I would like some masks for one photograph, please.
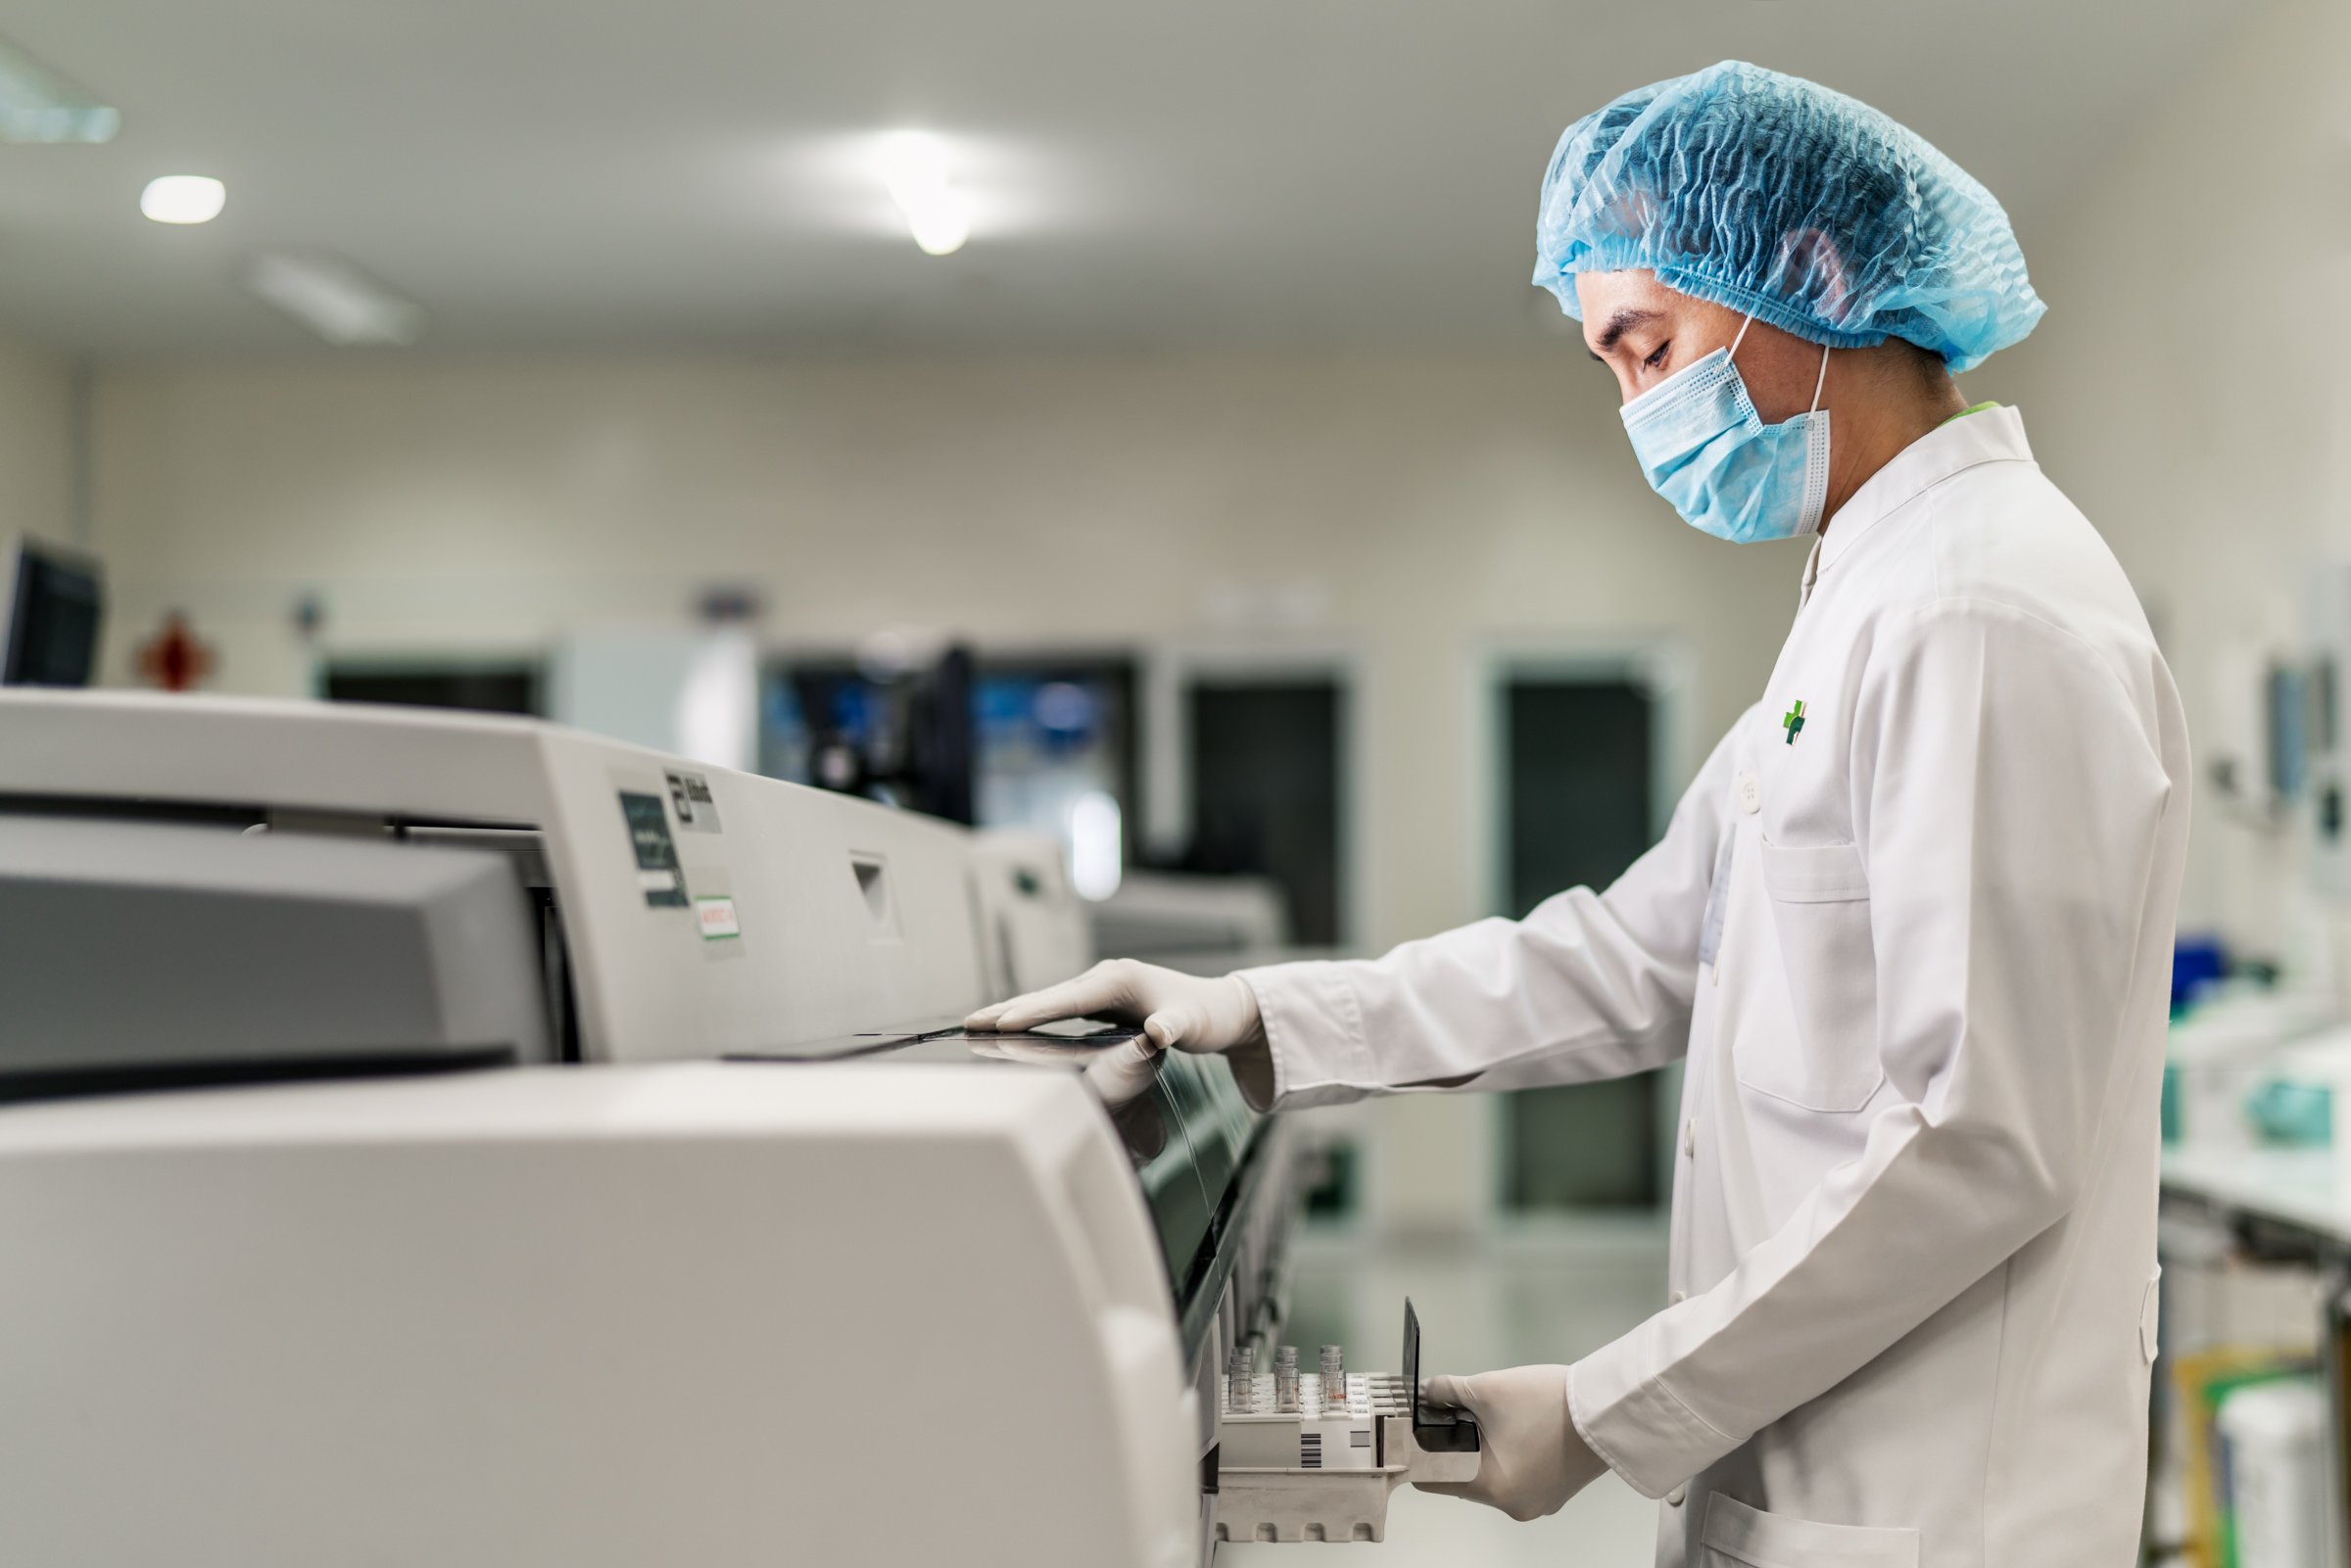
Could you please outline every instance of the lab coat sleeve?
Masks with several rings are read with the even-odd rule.
[[[1297,963],[1240,972],[1258,999],[1272,1059],[1273,1108],[1292,1109],[1412,1089],[1503,1088],[1595,1080],[1663,1065],[1684,1055],[1703,918],[1728,808],[1731,743],[1726,735],[1684,795],[1663,837],[1603,894],[1581,887],[1555,895],[1521,921],[1491,919],[1399,947],[1375,961]]]
[[[1880,635],[1857,692],[1851,744],[1852,811],[1871,901],[1867,923],[1876,988],[1877,1045],[1885,1074],[1858,1156],[1831,1167],[1780,1229],[1746,1254],[1728,1276],[1574,1365],[1568,1378],[1574,1422],[1597,1452],[1641,1492],[1658,1497],[1869,1362],[2066,1213],[2104,1144],[2131,1072],[2153,1070],[2124,1015],[2171,789],[2147,701],[2071,634],[2008,607],[1945,601]]]

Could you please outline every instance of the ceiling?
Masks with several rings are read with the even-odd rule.
[[[2027,244],[2195,59],[2256,7],[2251,0],[0,0],[0,33],[122,110],[123,131],[106,146],[0,147],[0,331],[101,358],[625,347],[1493,346],[1553,332],[1528,285],[1534,190],[1562,124],[1623,89],[1731,56],[1797,71],[1877,104],[1941,145],[2011,205]],[[271,245],[336,250],[425,307],[431,330],[416,350],[329,350],[237,286],[244,258]],[[917,252],[863,160],[872,135],[914,125],[963,140],[976,219],[971,244],[943,260]],[[168,228],[138,214],[144,181],[173,171],[217,174],[230,190],[226,214],[205,228]]]

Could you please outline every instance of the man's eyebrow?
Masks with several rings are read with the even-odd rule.
[[[1601,336],[1594,357],[1612,350],[1625,332],[1633,328],[1661,318],[1660,312],[1627,308],[1614,312]]]

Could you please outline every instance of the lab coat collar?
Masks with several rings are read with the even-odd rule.
[[[1904,449],[1863,484],[1830,521],[1827,532],[1819,538],[1805,571],[1804,592],[1871,528],[1930,488],[1968,468],[1988,462],[2034,459],[2017,409],[2004,405],[1961,416],[1937,427]]]

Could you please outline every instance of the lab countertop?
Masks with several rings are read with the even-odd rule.
[[[2165,1191],[2314,1232],[2351,1246],[2351,1175],[2332,1150],[2182,1145],[2165,1149],[2160,1171]]]

